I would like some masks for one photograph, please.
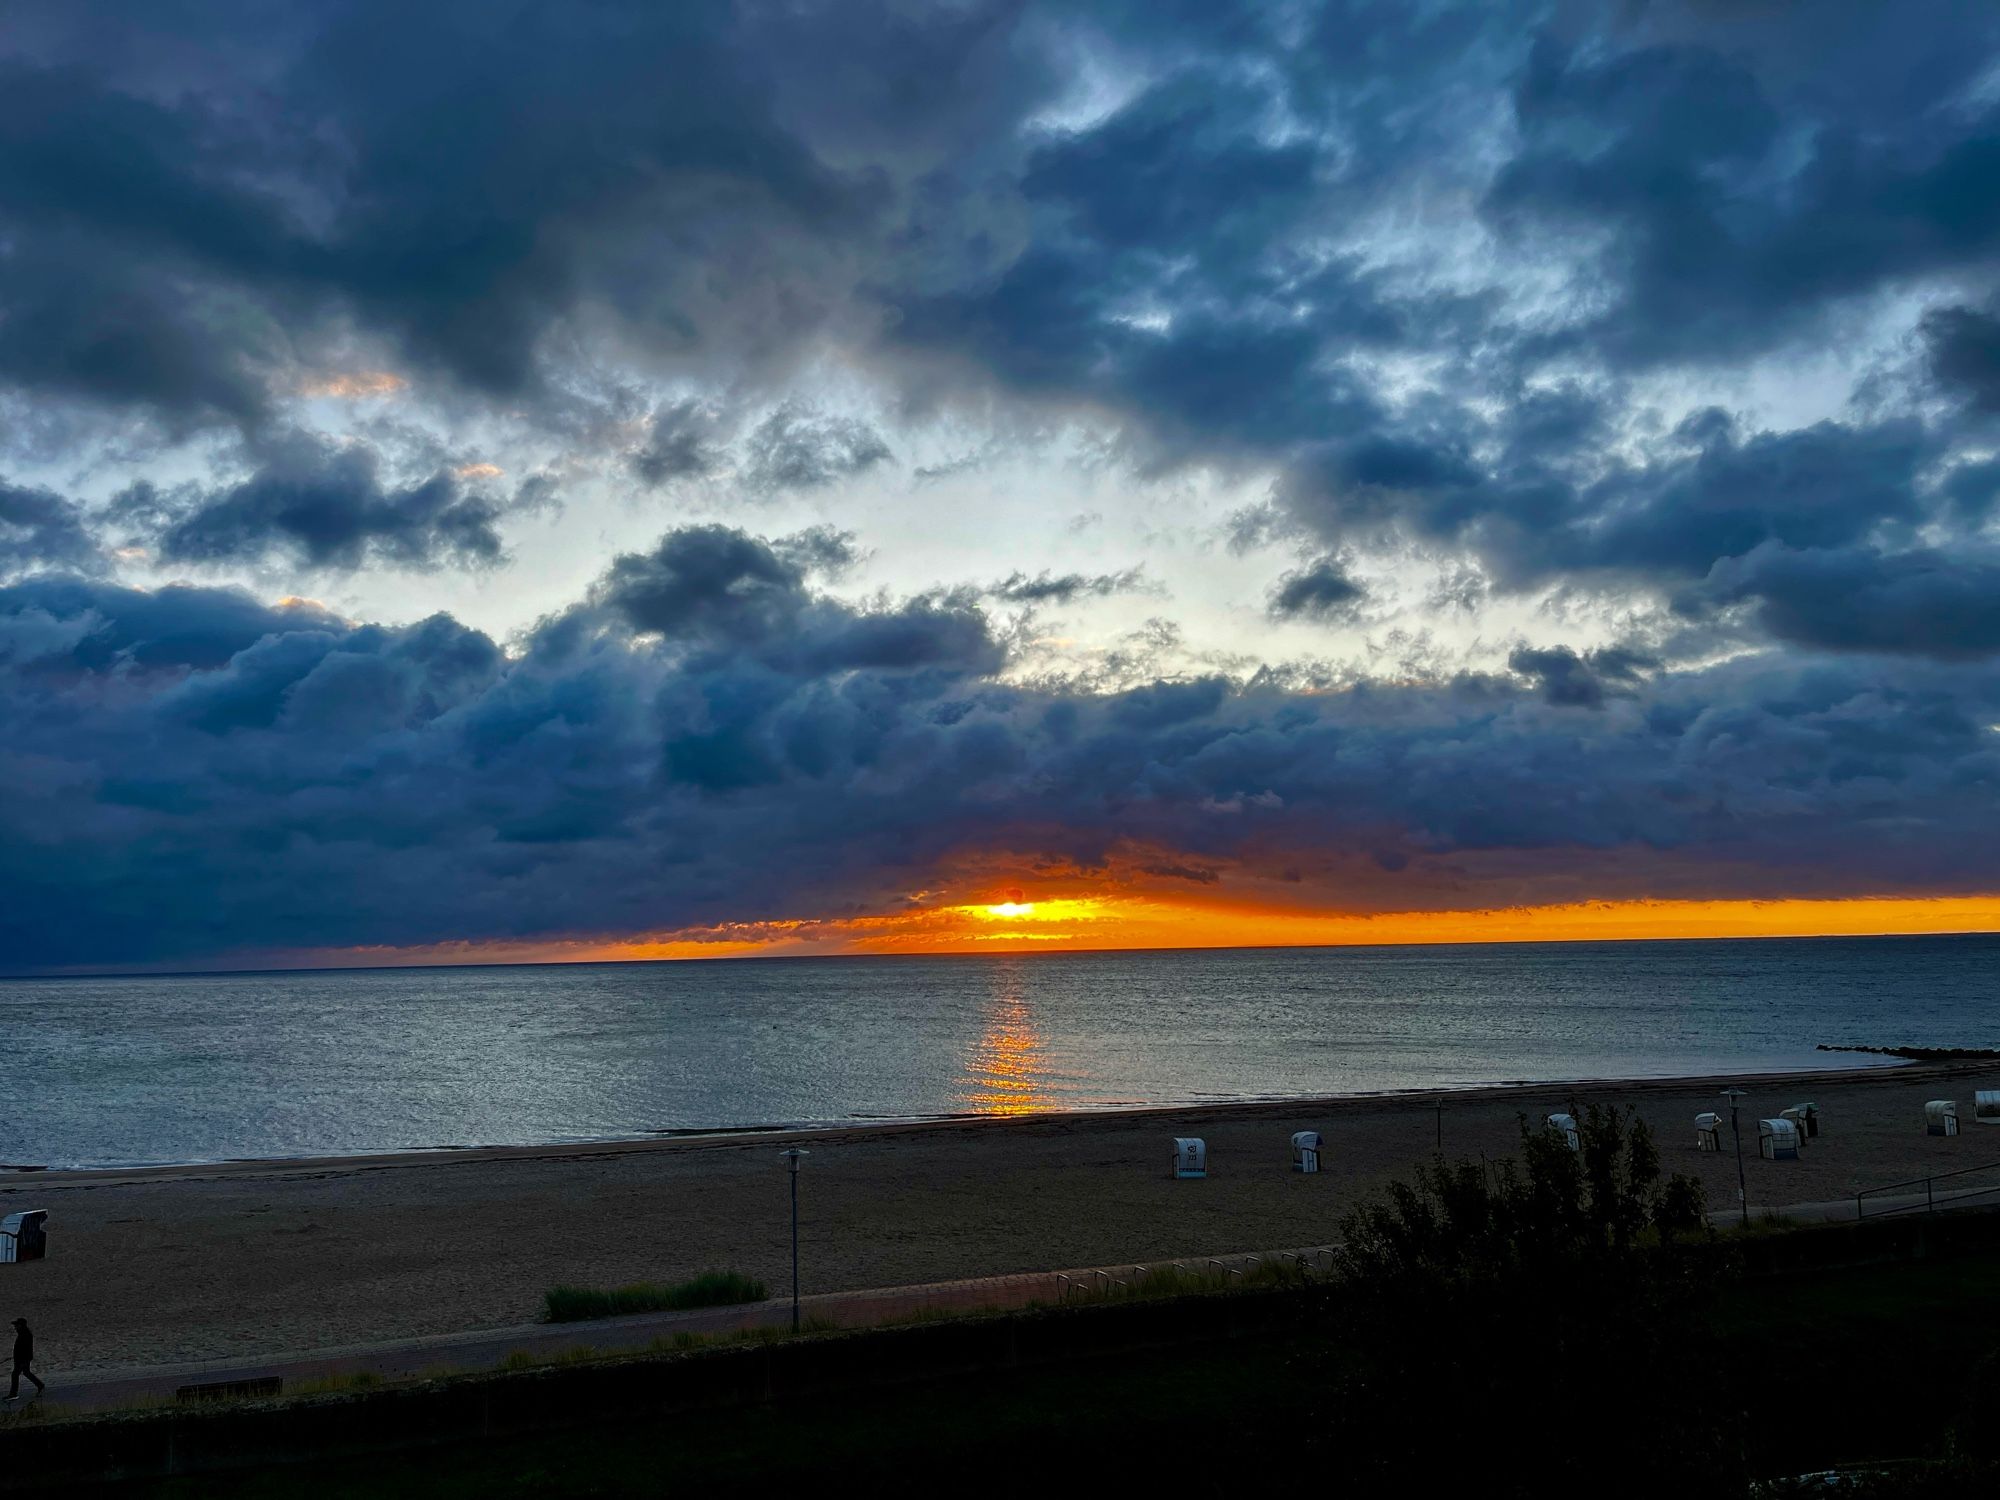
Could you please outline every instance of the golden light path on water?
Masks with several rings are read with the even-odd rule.
[[[1013,1116],[1050,1109],[1057,1103],[1046,1038],[1024,998],[1019,963],[1007,963],[996,976],[995,992],[982,1008],[982,1030],[969,1051],[960,1081],[961,1099],[967,1109],[986,1115]]]

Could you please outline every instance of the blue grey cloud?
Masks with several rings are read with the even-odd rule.
[[[0,479],[0,577],[44,566],[89,572],[103,563],[94,532],[79,505],[44,488],[11,485]]]
[[[1989,546],[1945,552],[1927,546],[1885,553],[1865,548],[1792,549],[1767,545],[1717,568],[1693,594],[1694,604],[1749,602],[1763,628],[1778,639],[1819,649],[1972,659],[2000,654],[2000,549]]]
[[[1094,867],[1139,844],[1159,870],[1281,869],[1340,902],[1994,888],[1996,412],[2000,412],[2000,119],[1992,100],[2000,11],[1981,0],[1894,7],[1317,1],[1296,7],[1037,3],[665,5],[441,2],[0,4],[0,389],[17,480],[30,430],[78,481],[0,484],[0,712],[15,795],[0,808],[0,962],[28,965],[275,947],[612,930],[880,901],[959,851],[1004,847]],[[1015,681],[984,603],[1059,604],[1117,593],[1128,576],[1057,565],[958,592],[917,580],[867,608],[825,590],[859,554],[839,525],[772,539],[689,525],[602,563],[596,583],[508,647],[445,616],[387,628],[221,588],[121,586],[116,543],[147,547],[160,575],[497,566],[518,504],[428,458],[448,430],[529,430],[638,487],[823,506],[925,447],[905,434],[929,420],[1007,476],[1014,446],[1080,432],[1095,463],[1265,486],[1236,539],[1300,559],[1250,603],[1284,618],[1346,619],[1364,602],[1353,560],[1435,562],[1467,609],[1574,591],[1692,647],[1522,645],[1505,670],[1290,694],[1282,670],[1089,693]],[[407,378],[395,423],[299,404],[317,375],[375,367]],[[1726,411],[1802,360],[1854,386]]]
[[[1305,618],[1327,621],[1351,617],[1367,595],[1367,588],[1350,577],[1338,559],[1324,556],[1303,568],[1284,576],[1270,598],[1269,611],[1276,618]]]
[[[751,489],[762,492],[817,489],[891,461],[894,455],[879,433],[864,421],[814,411],[794,403],[778,408],[747,435],[743,479]]]
[[[645,440],[630,456],[631,471],[645,486],[654,487],[680,480],[703,479],[716,474],[726,465],[726,456],[719,443],[717,413],[700,401],[686,399],[660,406],[648,419]]]
[[[301,368],[358,329],[406,366],[521,412],[564,399],[550,382],[585,329],[600,356],[729,380],[833,350],[928,399],[994,391],[1122,423],[1135,463],[1257,465],[1279,473],[1278,499],[1333,546],[1394,535],[1463,549],[1505,589],[1580,570],[1672,586],[1764,542],[1823,547],[1932,518],[1931,466],[1962,443],[1952,419],[1911,410],[1796,431],[1711,433],[1696,460],[1672,441],[1608,446],[1625,372],[1714,370],[1817,336],[1865,302],[1919,286],[1962,289],[1923,320],[1935,380],[1990,410],[1987,311],[1965,291],[1991,281],[2000,222],[1989,185],[2000,129],[1979,85],[2000,45],[1990,5],[1927,0],[1918,19],[1675,3],[1592,11],[1531,0],[1405,8],[1324,0],[1295,14],[1023,5],[659,8],[526,4],[496,33],[478,5],[142,8],[103,1],[24,19],[0,53],[0,215],[9,267],[0,296],[0,383],[36,399],[84,399],[188,429],[221,422],[259,432]],[[892,443],[866,422],[788,400],[750,430],[738,469],[753,491],[813,490],[888,462]],[[1437,234],[1476,224],[1524,267],[1589,290],[1539,307],[1409,270],[1369,226],[1430,222]],[[642,484],[718,473],[724,451],[698,403],[659,409],[629,463]],[[1047,123],[1093,53],[1135,84],[1114,109],[1076,125]],[[1413,402],[1370,369],[1378,355],[1432,361],[1432,389]],[[490,558],[471,515],[436,556]],[[234,108],[247,78],[264,104]]]
[[[281,557],[309,569],[353,570],[367,565],[424,568],[445,564],[495,564],[505,553],[498,526],[510,503],[444,469],[407,484],[386,480],[380,456],[366,444],[331,445],[302,436],[264,447],[257,468],[246,478],[210,489],[197,486],[161,492],[144,482],[121,497],[114,514],[141,529],[167,564],[250,565]]]
[[[1700,671],[1666,671],[1631,653],[1517,653],[1524,676],[1303,694],[1215,677],[1096,695],[1006,682],[1002,648],[977,610],[923,598],[859,609],[819,593],[781,545],[714,527],[669,533],[653,550],[617,559],[587,599],[545,623],[515,655],[445,616],[388,628],[206,587],[137,591],[101,581],[34,578],[0,589],[0,697],[16,789],[0,816],[0,967],[173,960],[238,951],[651,930],[686,923],[881,908],[963,852],[999,849],[1056,866],[1196,868],[1221,889],[1248,874],[1295,874],[1305,895],[1371,910],[1465,901],[1572,899],[1585,894],[1764,895],[1991,889],[2000,878],[1992,785],[2000,775],[2000,679],[1992,666],[1877,657],[1743,658]]]

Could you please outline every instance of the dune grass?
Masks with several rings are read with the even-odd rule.
[[[764,1282],[732,1271],[710,1271],[676,1284],[636,1283],[617,1288],[601,1289],[564,1285],[549,1289],[545,1294],[545,1321],[569,1322],[649,1312],[679,1310],[763,1301],[768,1296]]]

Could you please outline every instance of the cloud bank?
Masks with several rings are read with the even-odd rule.
[[[0,755],[18,792],[0,813],[0,965],[29,966],[354,944],[512,938],[867,909],[989,866],[1141,882],[1168,868],[1356,910],[1614,895],[1989,891],[2000,612],[2000,11],[1980,0],[1889,7],[1325,0],[1289,7],[954,4],[250,4],[0,4]],[[490,632],[431,611],[452,597],[535,597]],[[1089,552],[1082,532],[1118,531],[1125,554]]]
[[[0,951],[11,968],[187,958],[233,950],[524,939],[895,908],[944,881],[982,878],[995,862],[1127,887],[1200,868],[1204,881],[1295,890],[1299,902],[1378,911],[1633,894],[1760,896],[1962,891],[2000,886],[2000,676],[1987,665],[1851,655],[1741,659],[1698,671],[1665,671],[1632,659],[1519,654],[1514,674],[1305,694],[1256,680],[1165,681],[1106,695],[1007,683],[993,623],[972,604],[929,596],[856,608],[814,586],[819,538],[767,540],[725,527],[696,527],[614,560],[588,596],[540,625],[512,652],[443,615],[394,629],[341,619],[307,602],[271,607],[235,590],[191,586],[146,593],[94,578],[40,576],[0,589],[0,704],[10,731],[0,756],[10,788],[0,832]]]

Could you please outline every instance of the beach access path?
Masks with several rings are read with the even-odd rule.
[[[752,1329],[789,1329],[794,1311],[788,1294],[753,1303],[519,1327],[320,1349],[248,1361],[221,1359],[96,1372],[1,1408],[0,1415],[25,1410],[33,1404],[74,1414],[173,1400],[182,1388],[278,1378],[287,1390],[367,1373],[386,1381],[441,1374],[493,1370],[519,1358],[537,1362],[646,1352],[670,1346],[677,1335],[721,1336]],[[1116,1293],[1152,1267],[1117,1265],[801,1296],[799,1310],[802,1326],[812,1330],[873,1328],[933,1315],[1010,1311]],[[1330,1246],[1182,1260],[1184,1271],[1226,1279],[1248,1274],[1263,1260],[1323,1268]]]
[[[728,1268],[789,1288],[789,1219],[782,1146],[809,1149],[800,1181],[800,1276],[808,1297],[1040,1275],[1050,1266],[1098,1267],[1199,1259],[1247,1246],[1326,1245],[1357,1200],[1444,1150],[1447,1157],[1502,1158],[1518,1149],[1518,1120],[1598,1102],[1633,1108],[1657,1133],[1667,1168],[1700,1177],[1716,1214],[1736,1208],[1735,1155],[1695,1152],[1693,1120],[1729,1082],[1741,1087],[1752,1209],[1841,1202],[1863,1188],[2000,1159],[2000,1132],[1971,1122],[1973,1090],[2000,1088],[2000,1065],[1956,1063],[1872,1067],[1819,1074],[1504,1086],[1433,1095],[1379,1096],[530,1147],[117,1171],[0,1175],[0,1212],[48,1209],[49,1258],[0,1268],[0,1318],[28,1317],[45,1377],[68,1389],[99,1373],[205,1362],[230,1369],[331,1350],[477,1335],[511,1353],[555,1284],[607,1287]],[[1808,1098],[1820,1105],[1826,1130],[1795,1163],[1758,1160],[1755,1120]],[[1170,1139],[1205,1136],[1211,1176],[1195,1183],[1170,1177]],[[1325,1135],[1324,1172],[1314,1177],[1289,1171],[1289,1134],[1304,1128]],[[1922,1104],[1932,1097],[1957,1097],[1966,1123],[1957,1139],[1926,1136]]]

